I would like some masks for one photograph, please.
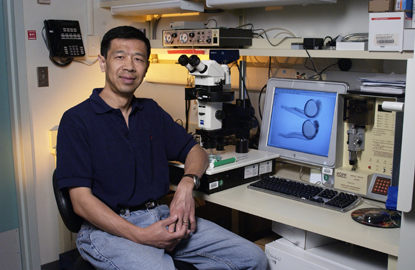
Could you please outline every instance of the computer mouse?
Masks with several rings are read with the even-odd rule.
[[[368,223],[373,224],[377,224],[391,220],[390,219],[390,214],[384,211],[369,211],[363,215],[363,220]]]

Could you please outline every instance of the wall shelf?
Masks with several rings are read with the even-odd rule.
[[[340,58],[359,59],[382,60],[407,60],[414,57],[414,52],[380,52],[358,51],[348,51],[326,50],[308,50],[312,58]],[[260,40],[256,41],[254,38],[252,47],[239,49],[240,55],[243,56],[263,56],[286,57],[300,57],[304,58],[308,57],[307,53],[303,50],[291,50],[287,45],[282,45],[277,48],[273,48],[271,45],[264,43],[264,40]],[[173,54],[176,50],[178,55],[184,51],[189,51],[196,50],[200,55],[200,52],[204,52],[204,54],[209,54],[209,49],[215,49],[217,48],[182,47],[178,48],[162,47],[162,40],[151,40],[152,50],[152,54]],[[276,45],[276,42],[272,43]]]

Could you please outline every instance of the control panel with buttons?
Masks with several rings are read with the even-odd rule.
[[[207,29],[179,29],[163,30],[163,46],[166,47],[229,47],[240,48],[250,46],[252,45],[252,31],[247,29],[225,28],[216,28],[210,29],[206,28]]]

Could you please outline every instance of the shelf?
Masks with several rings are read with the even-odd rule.
[[[359,59],[382,60],[406,60],[414,57],[414,52],[380,52],[358,51],[347,51],[325,50],[308,50],[312,58],[340,58]],[[279,48],[273,48],[269,43],[264,40],[258,40],[254,39],[252,47],[239,49],[240,55],[243,56],[263,56],[286,57],[301,57],[305,58],[308,57],[307,53],[303,50],[291,50],[290,47],[291,42],[287,42],[277,47]],[[162,47],[162,40],[151,40],[152,48],[152,54],[173,54],[176,50],[179,54],[184,50],[191,51],[192,47],[180,47],[176,48]],[[220,49],[218,48],[204,48],[194,47],[193,49],[199,52],[204,51],[204,54],[208,54],[210,49]],[[274,40],[272,44],[278,44]],[[232,49],[238,49],[237,47]]]
[[[347,51],[325,50],[313,50],[309,52],[311,57],[316,58],[343,58],[358,59],[397,60],[406,60],[413,57],[413,53],[383,52],[354,51]],[[265,56],[288,57],[308,57],[307,53],[303,50],[288,50],[266,49],[242,49],[239,53],[243,56]]]

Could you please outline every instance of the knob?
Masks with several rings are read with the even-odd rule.
[[[188,39],[188,35],[186,33],[182,33],[180,36],[180,39],[181,43],[187,43]]]
[[[172,43],[172,36],[170,34],[166,34],[164,38],[165,42],[165,43],[169,44]]]
[[[225,112],[221,110],[219,110],[215,112],[215,118],[219,120],[223,120],[225,117]]]

